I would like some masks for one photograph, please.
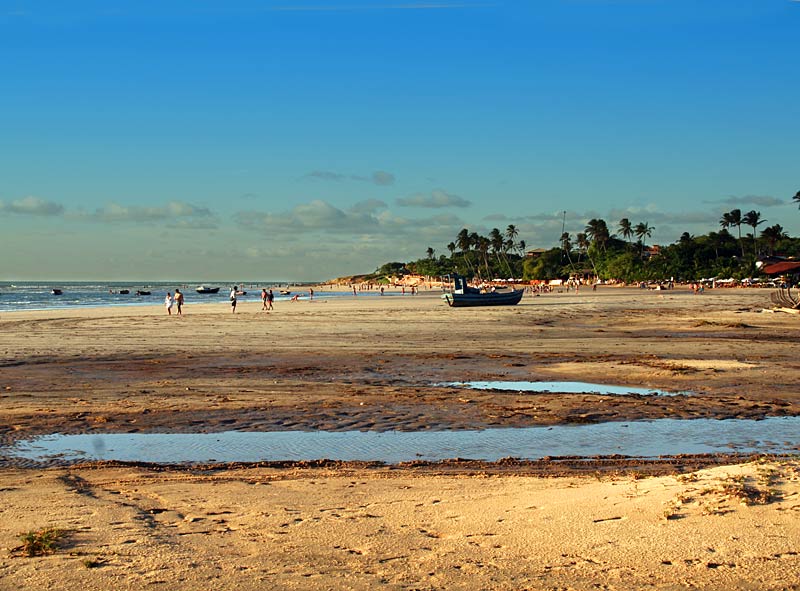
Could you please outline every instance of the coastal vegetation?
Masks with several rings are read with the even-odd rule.
[[[377,282],[405,274],[439,276],[455,272],[460,274],[484,279],[513,278],[528,280],[566,279],[572,276],[594,276],[600,279],[629,282],[656,281],[672,278],[676,280],[691,281],[712,277],[742,279],[762,275],[758,262],[773,256],[793,258],[800,257],[800,237],[790,237],[780,224],[764,225],[767,221],[755,210],[743,213],[739,208],[722,214],[719,221],[720,230],[697,236],[684,232],[674,243],[667,245],[651,245],[650,239],[655,228],[646,221],[619,220],[613,230],[604,219],[590,219],[583,231],[573,235],[566,231],[561,234],[558,245],[527,251],[525,240],[517,240],[520,231],[512,224],[503,231],[494,227],[486,237],[465,227],[446,247],[446,253],[429,246],[424,257],[413,261],[388,263],[360,279]],[[800,190],[792,199],[800,205]]]

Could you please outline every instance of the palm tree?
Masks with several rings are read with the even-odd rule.
[[[435,251],[432,247],[428,247],[426,251],[428,259],[431,260],[433,260],[435,252]]]
[[[561,234],[560,240],[561,248],[568,253],[571,249],[572,245],[570,233],[566,232]]]
[[[605,221],[601,219],[592,219],[588,222],[584,231],[592,243],[596,244],[605,251],[605,246],[610,236],[609,230]]]
[[[743,222],[741,212],[741,210],[737,208],[725,213],[720,221],[721,226],[726,229],[730,227],[736,226],[738,230],[738,235],[743,257],[744,257],[744,248],[741,239],[741,226]]]
[[[589,251],[589,247],[592,243],[586,233],[578,233],[576,236],[576,243],[579,248],[579,258],[577,262],[580,263],[580,253],[585,253],[590,262],[594,271],[595,275],[597,275],[597,270],[593,260]],[[603,226],[605,226],[605,222],[601,221]]]
[[[504,241],[503,236],[498,228],[493,228],[490,233],[489,237],[493,251],[496,254],[502,251],[504,247]]]
[[[770,256],[774,253],[775,246],[780,239],[788,237],[780,224],[776,224],[766,228],[761,233],[761,238],[766,241],[769,246]]]
[[[560,238],[560,242],[562,250],[562,264],[563,262],[563,257],[565,252],[570,265],[572,265],[571,255],[572,243],[570,234],[567,232],[563,232]]]
[[[518,248],[520,252],[520,253],[524,255],[526,247],[527,246],[525,241],[524,240],[520,240],[518,243]]]
[[[505,234],[506,237],[511,244],[510,248],[514,248],[515,243],[514,241],[518,234],[518,231],[515,225],[509,224],[506,229]]]
[[[648,222],[641,222],[636,225],[634,229],[634,233],[637,237],[641,245],[640,256],[643,257],[643,253],[645,244],[644,239],[651,237],[654,227],[649,226]]]
[[[510,270],[510,266],[505,256],[506,245],[502,234],[498,228],[493,228],[489,236],[493,252],[499,263],[501,259],[505,262],[505,266]]]
[[[457,247],[455,243],[454,242],[450,242],[449,244],[448,242],[447,248],[451,254],[451,258],[453,257]]]
[[[456,241],[458,247],[461,251],[467,269],[471,274],[472,268],[469,259],[467,255],[471,249],[471,243],[469,230],[467,228],[463,228],[458,234]]]
[[[580,263],[580,255],[588,252],[590,241],[585,233],[578,233],[576,236],[576,244],[579,250],[579,257],[577,262]]]
[[[751,210],[744,215],[741,222],[753,228],[753,234],[754,256],[758,257],[757,247],[756,230],[757,226],[766,221],[761,219],[761,215],[759,211]]]
[[[798,203],[798,207],[800,208],[800,191],[798,191],[794,196],[792,199]]]
[[[476,242],[476,246],[477,250],[481,253],[487,273],[487,279],[491,279],[491,273],[488,262],[488,252],[491,245],[491,241],[487,237],[481,236],[476,234],[477,237]]]
[[[622,236],[630,243],[630,239],[633,235],[634,231],[631,223],[628,218],[622,218],[619,223],[619,231]]]

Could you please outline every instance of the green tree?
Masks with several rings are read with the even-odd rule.
[[[477,250],[481,254],[487,274],[487,279],[492,279],[492,273],[489,266],[488,257],[488,252],[491,245],[491,241],[486,237],[478,235],[476,241]]]
[[[788,237],[780,224],[776,224],[766,228],[761,233],[761,237],[767,244],[769,248],[769,253],[770,255],[774,254],[775,247],[779,240]]]
[[[592,243],[597,245],[601,250],[605,250],[610,234],[609,230],[605,221],[601,219],[591,219],[587,224],[584,231],[586,235]]]
[[[513,249],[515,246],[515,240],[518,235],[518,230],[514,224],[509,224],[506,229],[505,235],[508,240],[509,245],[510,243],[509,249]]]
[[[645,245],[645,238],[651,237],[654,227],[649,226],[648,222],[640,222],[634,227],[634,232],[638,239],[641,245],[640,256],[644,257],[643,256],[644,249]]]
[[[624,239],[628,241],[629,246],[631,241],[631,236],[633,236],[633,226],[631,225],[631,221],[627,218],[622,218],[619,222],[619,232]]]
[[[739,242],[741,247],[742,257],[744,257],[744,247],[741,238],[741,226],[743,222],[742,217],[741,210],[737,208],[723,214],[720,224],[724,230],[735,226],[738,230]]]
[[[751,210],[744,215],[742,221],[746,225],[753,227],[753,238],[754,256],[757,257],[758,256],[757,245],[756,230],[758,225],[762,223],[766,222],[766,220],[761,219],[761,213],[755,210]]]
[[[536,258],[526,258],[522,264],[522,277],[526,280],[548,280],[558,278],[567,278],[563,272],[561,260],[561,250],[557,248],[552,248]]]
[[[471,275],[472,273],[472,267],[468,256],[471,250],[471,246],[472,244],[469,231],[467,228],[463,228],[458,234],[456,242],[462,254],[462,257],[466,268]]]
[[[493,228],[490,233],[489,238],[491,243],[492,251],[498,263],[498,266],[502,269],[501,274],[508,272],[512,272],[511,267],[506,256],[506,244],[503,235],[498,228]],[[505,265],[500,265],[501,261]]]
[[[634,232],[631,222],[628,218],[622,218],[619,223],[619,231],[623,238],[629,242]]]
[[[588,237],[586,233],[578,233],[576,236],[576,245],[579,250],[578,261],[576,262],[580,263],[581,255],[588,253],[588,249],[591,244]]]

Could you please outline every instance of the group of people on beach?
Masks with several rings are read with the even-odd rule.
[[[273,306],[274,296],[272,289],[266,290],[266,288],[262,288],[261,296],[262,306],[261,310],[266,311],[273,310]]]
[[[268,311],[273,310],[274,295],[272,289],[267,290],[266,288],[262,288],[261,293],[262,311]],[[232,313],[236,312],[237,298],[240,293],[238,289],[238,286],[234,285],[230,292],[229,300],[230,299]]]
[[[177,315],[182,315],[182,307],[184,302],[184,298],[183,294],[180,290],[176,288],[174,296],[168,291],[165,298],[165,306],[168,314],[171,315],[173,306],[177,306]]]

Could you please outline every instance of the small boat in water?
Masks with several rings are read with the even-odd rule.
[[[119,294],[126,295],[130,293],[130,291],[126,289],[123,289],[118,292]]]
[[[208,287],[204,286],[200,286],[196,288],[196,293],[201,294],[215,294],[219,292],[220,288],[218,287]]]
[[[453,274],[449,276],[453,283],[453,287],[441,296],[451,307],[468,307],[483,306],[506,305],[515,305],[520,302],[524,293],[523,289],[506,291],[492,291],[484,292],[474,287],[468,286],[466,278],[456,274]]]
[[[280,295],[290,295],[291,293],[291,291],[287,290],[281,290],[279,291]]]
[[[136,293],[137,296],[144,296],[151,295],[151,293],[150,291],[142,290],[137,290]]]
[[[51,295],[63,295],[63,291],[62,290],[57,288],[53,288],[52,290],[51,288]]]

